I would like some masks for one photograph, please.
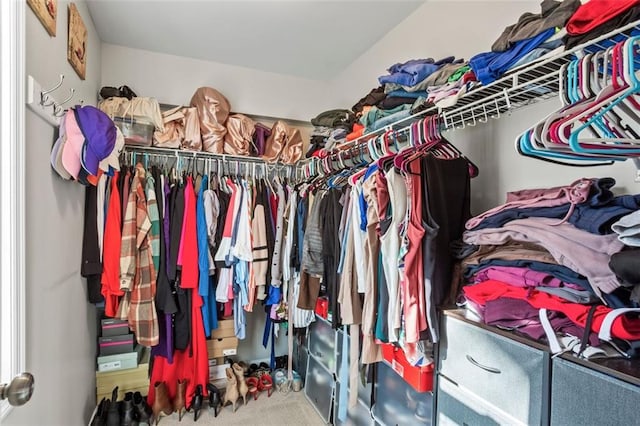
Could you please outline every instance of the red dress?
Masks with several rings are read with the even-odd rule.
[[[209,372],[208,355],[201,308],[203,304],[202,297],[197,293],[198,275],[198,253],[196,229],[196,199],[191,178],[186,183],[185,194],[184,231],[182,235],[180,248],[182,268],[182,276],[181,287],[185,288],[191,298],[191,341],[188,347],[183,351],[175,350],[172,364],[163,356],[156,356],[154,360],[147,400],[149,405],[153,404],[155,397],[155,383],[163,381],[166,383],[171,401],[175,398],[177,390],[177,380],[187,379],[186,398],[186,406],[190,407],[192,397],[198,384],[202,385],[203,395],[207,394],[206,385],[209,381]],[[190,261],[195,258],[195,262]]]

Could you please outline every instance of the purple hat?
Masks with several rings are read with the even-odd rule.
[[[76,120],[85,138],[85,141],[82,147],[81,162],[83,168],[91,175],[98,175],[99,163],[110,155],[114,148],[116,141],[116,129],[112,120],[102,111],[92,106],[75,107],[74,111]]]

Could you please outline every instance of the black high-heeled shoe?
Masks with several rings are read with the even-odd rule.
[[[133,395],[133,400],[134,406],[136,410],[139,423],[140,426],[145,425],[150,425],[151,421],[151,409],[147,403],[146,404],[146,399],[142,396],[140,392],[135,392]]]
[[[199,413],[202,407],[203,399],[202,388],[202,384],[201,386],[200,384],[196,386],[196,390],[194,396],[193,396],[191,401],[190,410],[192,409],[194,412],[194,421],[198,421]]]
[[[133,399],[133,392],[126,392],[124,399],[122,402],[122,407],[120,419],[120,426],[138,426],[138,421]]]
[[[106,426],[120,426],[120,421],[119,404],[117,400],[118,398],[118,388],[117,386],[113,389],[112,394],[111,402],[109,406],[106,419]]]
[[[106,426],[106,419],[110,401],[109,399],[103,397],[98,406],[94,417],[91,422],[90,426]]]
[[[214,417],[217,417],[220,407],[221,401],[222,401],[219,389],[214,385],[208,382],[207,388],[209,399],[209,409],[214,408]]]

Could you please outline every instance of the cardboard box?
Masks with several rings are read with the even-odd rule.
[[[230,368],[230,364],[221,364],[223,365],[211,366],[209,368],[209,380],[210,382],[214,382],[220,380],[225,380],[226,382],[226,368]]]
[[[232,320],[219,320],[217,329],[211,331],[211,339],[217,339],[229,337],[235,337],[234,321]]]
[[[100,356],[112,355],[125,353],[129,352],[133,352],[134,344],[133,334],[128,334],[128,335],[101,337],[98,339],[99,347],[99,352]]]
[[[101,356],[97,357],[98,371],[103,372],[121,370],[136,368],[137,367],[142,355],[144,347],[137,344],[134,351],[120,354]]]
[[[236,355],[237,353],[238,339],[235,337],[227,337],[223,338],[207,340],[208,359],[218,358],[226,356]]]
[[[123,399],[126,392],[133,392],[138,391],[145,395],[148,393],[149,385],[149,380],[148,376],[149,372],[149,358],[150,350],[145,348],[140,364],[134,369],[120,370],[105,372],[96,372],[96,391],[97,401],[99,401],[104,397],[111,398],[111,393],[115,386],[119,386],[118,395],[118,400]]]
[[[402,349],[396,347],[392,344],[382,344],[382,350],[383,358],[392,368],[400,376],[418,392],[429,392],[433,390],[433,386],[434,364],[422,367],[417,367],[410,364],[407,360]]]
[[[115,319],[113,318],[101,319],[101,336],[104,337],[123,335],[126,335],[130,333],[128,322],[125,320]]]
[[[208,360],[209,366],[210,368],[216,366],[222,365],[224,362],[224,357],[220,357],[218,358],[213,358]]]

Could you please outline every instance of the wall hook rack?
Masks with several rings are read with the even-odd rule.
[[[29,108],[52,126],[56,127],[60,124],[60,119],[64,112],[62,105],[70,101],[73,97],[75,93],[75,88],[70,88],[70,94],[63,102],[57,102],[53,94],[57,90],[61,87],[64,81],[64,75],[60,73],[59,81],[54,87],[44,90],[39,82],[33,76],[29,75],[27,79],[27,90],[26,103]]]

